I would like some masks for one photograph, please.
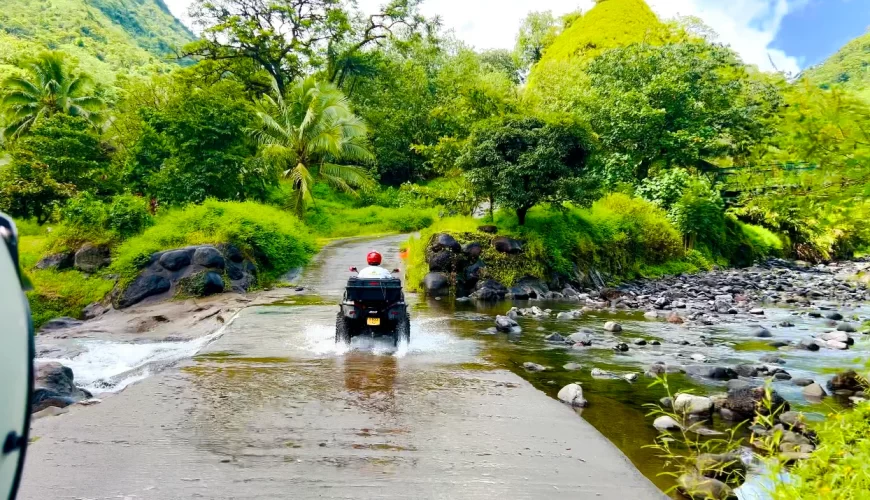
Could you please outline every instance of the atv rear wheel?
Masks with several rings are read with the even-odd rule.
[[[341,311],[337,313],[336,325],[335,342],[349,344],[351,340],[351,328],[348,323],[347,319]]]
[[[406,343],[410,343],[410,316],[406,313],[403,318],[398,321],[394,338],[395,339],[395,343],[397,346],[400,340]]]

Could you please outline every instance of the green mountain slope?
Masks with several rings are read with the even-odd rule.
[[[870,101],[870,31],[854,39],[844,46],[835,54],[819,65],[809,69],[803,73],[812,81],[823,86],[838,86],[861,94],[866,100]]]
[[[547,48],[541,60],[542,64],[554,60],[590,57],[608,49],[645,41],[653,42],[660,41],[661,22],[644,0],[600,0],[594,8],[577,20],[554,40],[551,46]]]
[[[62,50],[78,60],[81,69],[91,74],[99,83],[112,84],[117,74],[144,74],[172,64],[170,57],[174,50],[193,40],[195,36],[171,14],[162,0],[2,0],[0,11],[0,77],[4,77],[14,70],[16,60],[47,50]]]

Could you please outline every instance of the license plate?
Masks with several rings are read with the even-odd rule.
[[[380,325],[380,318],[376,317],[371,317],[367,318],[367,325],[373,326],[377,326]]]

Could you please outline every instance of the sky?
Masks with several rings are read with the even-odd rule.
[[[746,63],[753,64],[766,71],[777,70],[792,74],[824,60],[851,39],[865,32],[870,24],[870,0],[646,0],[663,20],[678,16],[697,16],[719,34],[717,41],[729,45],[740,54]],[[591,0],[438,0],[425,0],[422,9],[426,15],[440,15],[445,28],[454,30],[458,38],[478,49],[512,48],[521,21],[530,10],[550,10],[557,15],[577,10],[589,10],[595,3]],[[174,15],[186,22],[186,12],[191,0],[164,0]],[[374,12],[385,0],[357,0],[360,8],[367,12]]]

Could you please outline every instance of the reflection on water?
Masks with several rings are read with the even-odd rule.
[[[381,356],[360,352],[351,352],[341,358],[341,362],[344,374],[344,385],[349,394],[349,401],[353,404],[368,412],[385,414],[395,412],[396,408],[395,386],[397,374],[397,359],[393,356]]]

